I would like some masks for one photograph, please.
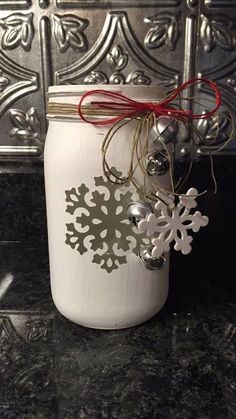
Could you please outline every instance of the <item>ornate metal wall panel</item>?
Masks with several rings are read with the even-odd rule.
[[[230,127],[229,114],[231,112],[235,119],[236,99],[236,51],[235,47],[236,39],[236,0],[205,0],[200,4],[199,17],[199,32],[197,40],[196,72],[200,76],[206,77],[215,80],[220,87],[222,94],[223,108],[219,115],[220,121],[220,128],[216,138],[218,144],[225,140]],[[216,135],[216,126],[214,116],[211,121],[198,122],[204,136],[213,137]],[[209,101],[209,96],[207,91],[201,91],[207,98]],[[204,152],[204,147],[197,150],[198,153]],[[236,144],[230,146],[232,152]],[[230,151],[226,149],[226,152]]]
[[[117,84],[121,83],[141,85],[159,84],[167,91],[198,73],[218,80],[224,91],[225,113],[229,106],[233,109],[235,102],[235,37],[236,1],[205,0],[200,3],[196,0],[96,0],[17,0],[0,0],[0,124],[1,128],[0,145],[0,159],[14,158],[20,161],[27,159],[42,159],[43,147],[46,129],[45,112],[45,94],[50,84],[104,83]],[[205,132],[213,127],[199,127]],[[182,134],[181,141],[188,141]],[[223,132],[226,124],[221,123]],[[184,149],[181,144],[178,150]]]

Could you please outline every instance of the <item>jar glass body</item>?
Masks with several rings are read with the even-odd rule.
[[[53,299],[59,311],[67,318],[79,324],[89,327],[105,329],[116,329],[130,327],[143,322],[155,315],[164,305],[168,292],[169,261],[167,256],[164,266],[159,270],[153,271],[146,268],[139,259],[138,254],[141,247],[147,244],[147,239],[139,234],[126,218],[126,208],[130,201],[139,199],[133,186],[118,188],[108,181],[104,175],[102,165],[101,145],[108,128],[89,124],[74,118],[49,118],[49,126],[46,140],[44,160],[50,267],[51,286]],[[133,131],[135,122],[132,121],[119,131],[110,146],[107,157],[111,166],[121,173],[126,174],[129,165]],[[49,101],[60,103],[70,103],[77,104],[87,86],[57,86],[49,89]],[[138,100],[158,100],[161,94],[157,87],[141,88],[105,86],[107,90],[117,91]],[[158,181],[161,187],[169,188],[170,183],[169,174],[159,177]],[[137,170],[135,175],[138,182],[143,183],[143,174]],[[90,86],[86,89],[92,90],[94,86]]]

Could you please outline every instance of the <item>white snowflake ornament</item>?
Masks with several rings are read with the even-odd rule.
[[[177,205],[174,204],[174,195],[167,195],[159,191],[156,193],[157,201],[154,208],[162,214],[159,217],[153,214],[149,214],[146,218],[140,221],[137,228],[142,232],[146,232],[147,236],[152,237],[151,241],[153,245],[152,256],[159,259],[164,253],[170,250],[170,244],[174,242],[174,248],[176,251],[180,251],[185,255],[191,252],[192,248],[190,244],[193,240],[192,236],[187,234],[187,230],[191,230],[194,232],[198,232],[200,228],[206,226],[209,220],[207,216],[203,215],[198,211],[191,213],[191,210],[197,206],[196,198],[199,192],[194,188],[190,188],[185,195],[179,197],[179,201]]]

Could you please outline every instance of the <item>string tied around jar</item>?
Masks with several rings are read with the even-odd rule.
[[[158,118],[163,116],[170,118],[170,121],[176,120],[183,122],[187,129],[198,136],[201,135],[193,123],[194,120],[204,119],[208,119],[217,114],[221,103],[221,93],[217,86],[213,81],[203,78],[194,78],[182,84],[173,91],[165,98],[157,102],[145,102],[135,100],[120,93],[101,89],[95,89],[85,92],[80,99],[78,106],[78,113],[82,121],[98,126],[110,126],[106,134],[101,148],[102,154],[102,163],[104,175],[113,183],[117,184],[118,186],[127,185],[131,182],[135,187],[138,193],[148,199],[155,201],[156,192],[161,191],[165,193],[180,196],[184,194],[176,193],[186,181],[191,171],[192,161],[190,163],[190,167],[184,180],[180,180],[175,184],[174,180],[170,154],[166,145],[162,140],[160,135],[159,140],[166,154],[170,164],[171,191],[161,189],[158,184],[149,179],[155,193],[146,191],[146,179],[147,175],[144,161],[149,145],[151,128],[156,125]],[[132,121],[136,121],[132,136],[132,142],[129,169],[126,176],[118,176],[110,166],[107,160],[107,153],[111,143],[115,139],[115,134]],[[196,98],[192,97],[184,97],[180,95],[187,89],[192,88],[199,84],[206,84],[214,94],[214,106],[205,113],[193,113],[190,106],[186,109],[182,108],[182,101],[188,101],[193,105]],[[141,169],[144,175],[144,180],[143,185],[138,185],[134,177],[135,172],[137,168]],[[210,151],[211,168],[211,172],[215,187],[215,193],[217,189],[217,183],[214,174],[213,159]],[[141,140],[145,135],[145,140],[143,145],[141,145]],[[100,95],[103,100],[97,100]],[[230,139],[234,136],[231,132]],[[200,195],[207,192],[203,191]]]

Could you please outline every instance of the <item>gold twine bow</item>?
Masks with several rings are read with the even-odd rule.
[[[168,148],[162,138],[163,133],[157,136],[153,141],[159,142],[164,150],[169,163],[171,190],[164,190],[148,176],[145,162],[149,149],[151,138],[150,133],[153,127],[157,127],[157,115],[152,109],[149,111],[138,113],[126,119],[119,119],[108,129],[101,147],[102,155],[102,165],[104,174],[109,181],[119,186],[126,186],[132,183],[140,196],[144,197],[145,200],[156,200],[155,192],[160,191],[164,193],[179,196],[185,195],[180,192],[190,175],[193,164],[193,156],[190,157],[189,167],[186,174],[175,182],[173,170],[173,162]],[[191,150],[196,146],[196,138],[200,140],[205,146],[209,154],[211,174],[214,184],[214,191],[216,194],[217,188],[217,183],[214,172],[213,152],[215,154],[223,150],[235,136],[235,127],[232,113],[230,111],[228,119],[231,129],[228,138],[224,141],[222,145],[213,151],[211,149],[218,137],[220,131],[219,112],[217,109],[214,114],[216,128],[214,136],[209,140],[204,139],[200,131],[194,124],[191,119],[185,118],[179,119],[179,123],[183,124],[190,134]],[[114,139],[117,132],[121,135],[122,128],[135,121],[136,122],[133,130],[132,141],[129,165],[126,176],[117,176],[118,167],[114,173],[108,161],[107,154],[111,144]],[[79,107],[82,114],[91,117],[112,117],[120,114],[119,109],[112,109],[96,106],[96,101],[91,104],[87,104]],[[78,106],[70,104],[56,103],[49,102],[48,107],[48,112],[50,116],[54,115],[63,116],[78,116]],[[172,105],[177,106],[180,111],[184,109],[181,106],[182,101],[187,101],[191,104],[203,106],[197,97],[190,97],[186,98],[180,97],[175,97],[175,101]],[[138,168],[143,174],[144,180],[143,185],[139,185],[135,179],[135,173]],[[147,182],[151,185],[152,190],[147,190]],[[204,98],[204,102],[213,102]],[[204,194],[208,191],[204,191],[198,195]],[[173,119],[170,118],[170,125]],[[96,125],[103,125],[101,122]],[[87,120],[84,116],[82,119]],[[208,113],[212,113],[210,109]]]

